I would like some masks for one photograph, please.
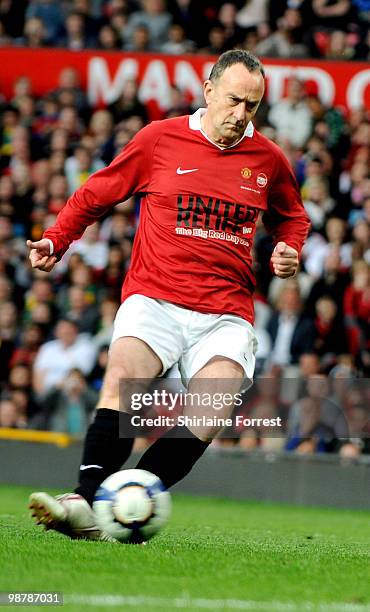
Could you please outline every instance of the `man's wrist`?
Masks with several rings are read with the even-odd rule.
[[[49,242],[50,248],[50,252],[49,254],[50,256],[54,254],[54,247],[53,242],[48,238],[44,238]]]

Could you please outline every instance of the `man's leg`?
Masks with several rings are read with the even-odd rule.
[[[145,453],[138,463],[137,468],[146,470],[157,475],[166,487],[174,485],[188,474],[197,460],[201,457],[211,441],[222,428],[215,426],[192,426],[188,428],[184,426],[176,426],[155,442]],[[194,375],[189,384],[188,393],[197,394],[230,394],[234,395],[240,391],[244,376],[244,370],[236,361],[220,356],[215,356],[200,370]],[[188,417],[215,416],[225,418],[229,417],[233,410],[233,405],[225,405],[217,412],[211,407],[200,406],[195,404],[186,406],[184,413]]]
[[[124,386],[124,379],[152,379],[159,374],[162,368],[162,362],[146,343],[134,337],[124,337],[116,340],[111,346],[107,368],[94,422],[90,425],[85,440],[82,462],[80,466],[79,483],[74,494],[67,494],[56,499],[45,493],[35,493],[30,496],[30,506],[38,522],[73,537],[90,537],[102,539],[95,524],[95,519],[90,507],[97,489],[102,481],[111,474],[119,470],[130,454],[133,446],[133,439],[130,435],[130,419],[129,414],[121,411],[126,407],[120,405],[120,385]],[[122,427],[127,430],[122,432]]]
[[[91,506],[96,491],[101,482],[111,474],[119,470],[131,453],[134,440],[131,431],[130,415],[125,410],[125,406],[120,405],[120,383],[124,389],[124,379],[152,379],[160,373],[162,366],[160,359],[145,342],[133,337],[124,337],[115,341],[111,347],[106,372],[94,422],[90,426],[86,435],[83,455],[79,475],[79,485],[74,492],[83,496]]]

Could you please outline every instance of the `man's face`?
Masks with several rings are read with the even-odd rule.
[[[264,80],[262,75],[259,71],[249,72],[244,65],[239,63],[228,67],[215,82],[209,80],[204,83],[204,95],[208,110],[209,121],[208,126],[212,133],[211,138],[220,143],[228,145],[238,141],[242,136],[249,121],[254,117],[264,93]]]

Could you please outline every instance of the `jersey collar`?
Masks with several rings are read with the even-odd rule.
[[[196,112],[189,116],[189,129],[200,131],[206,139],[210,142],[215,146],[221,150],[232,148],[236,146],[246,137],[253,138],[254,131],[254,127],[251,121],[247,124],[246,130],[240,140],[233,144],[227,147],[222,147],[217,144],[210,139],[204,132],[201,127],[201,118],[205,113],[207,109],[205,108],[199,108]]]

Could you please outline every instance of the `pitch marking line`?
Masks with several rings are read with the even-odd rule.
[[[78,604],[82,605],[116,607],[129,606],[134,607],[143,606],[172,609],[195,609],[218,610],[249,610],[255,612],[370,612],[370,606],[366,605],[351,603],[321,603],[317,604],[310,602],[302,602],[298,604],[291,602],[266,602],[231,599],[220,599],[188,598],[184,597],[178,598],[167,598],[144,596],[98,595],[66,594],[64,598],[64,603]]]

